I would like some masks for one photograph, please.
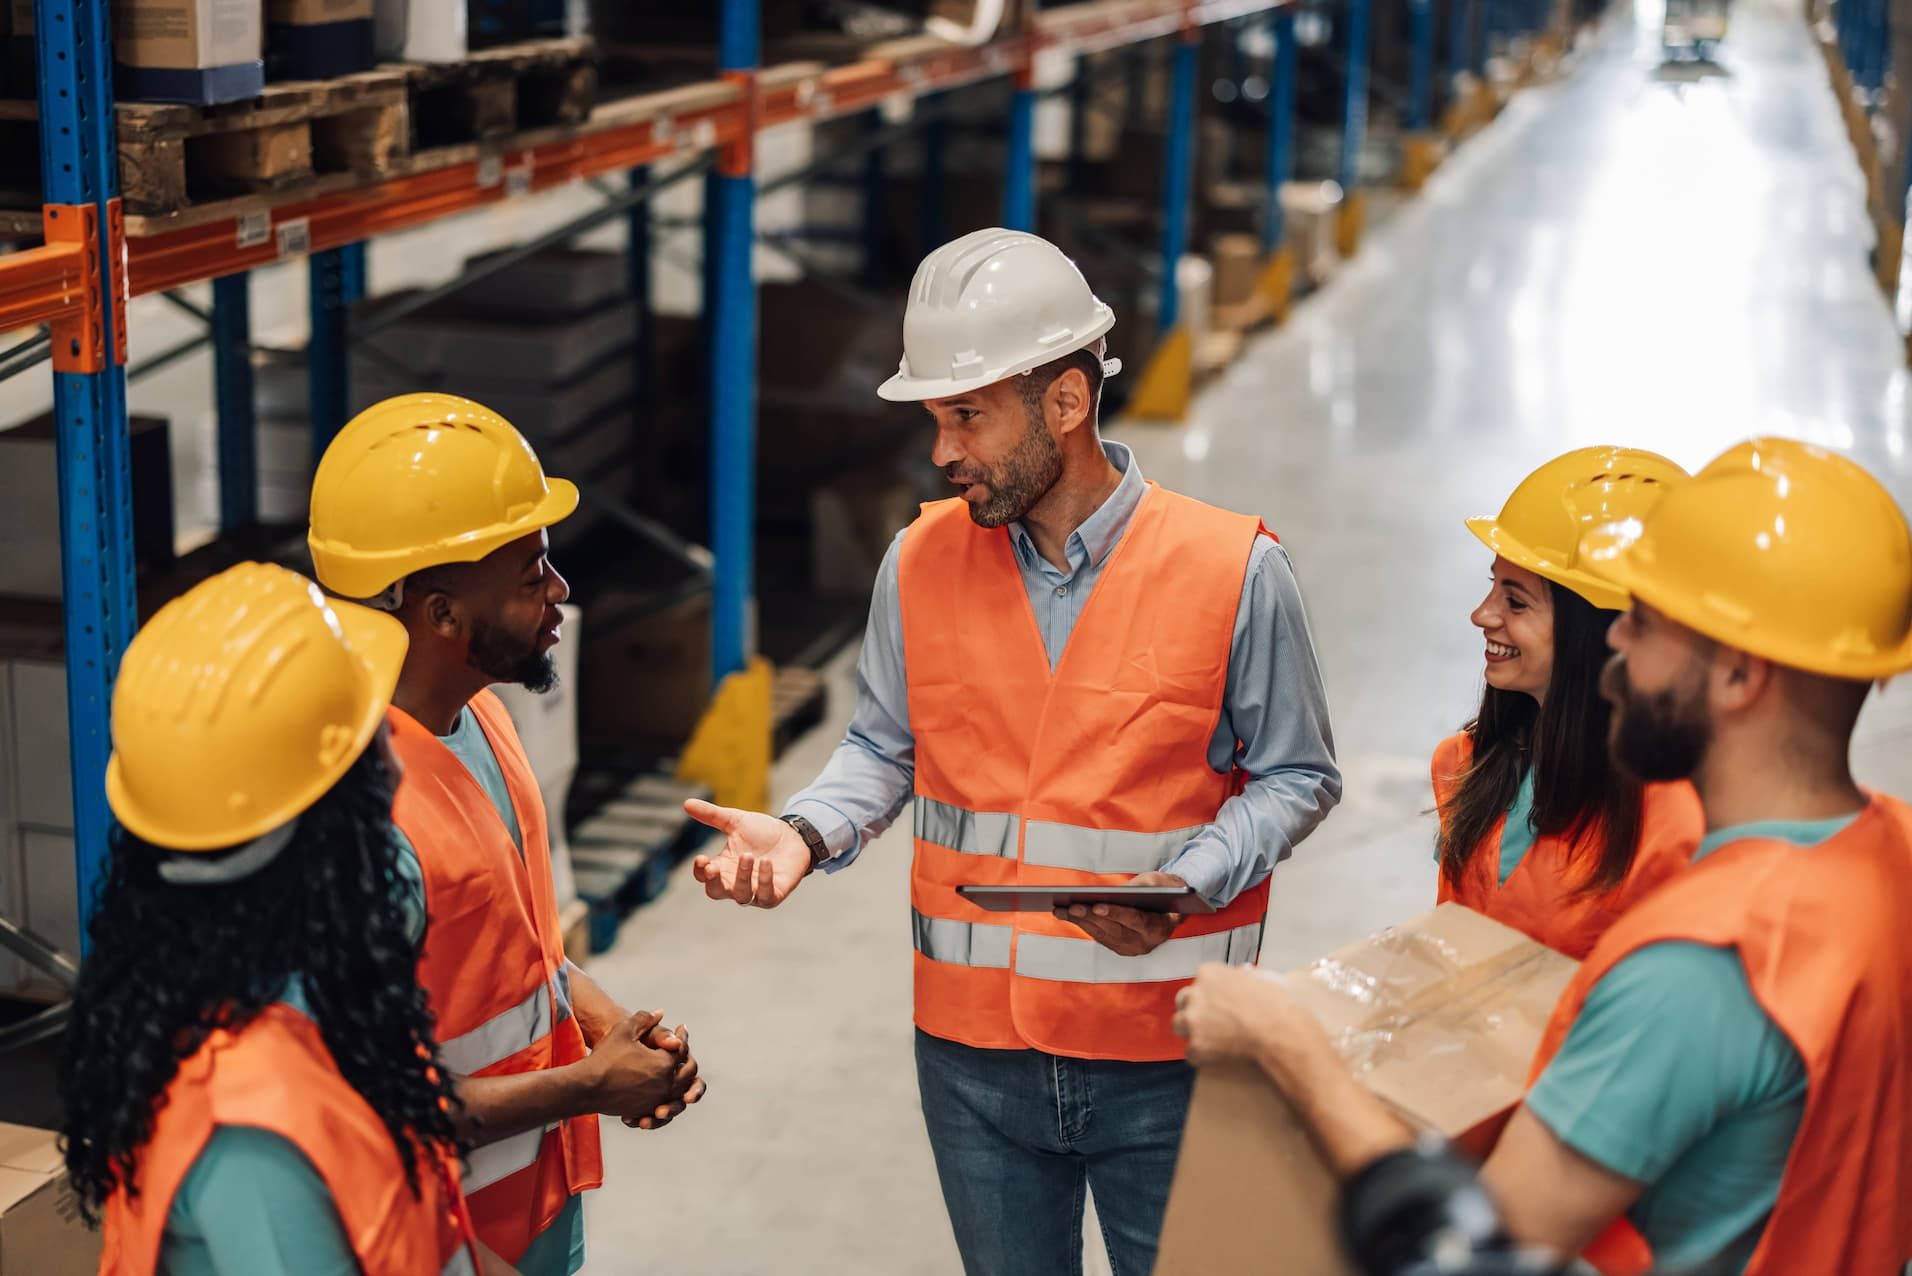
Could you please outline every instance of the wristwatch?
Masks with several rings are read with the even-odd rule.
[[[785,815],[780,818],[795,831],[804,842],[810,853],[810,862],[809,871],[814,871],[821,865],[832,857],[822,835],[809,820],[799,815]]]

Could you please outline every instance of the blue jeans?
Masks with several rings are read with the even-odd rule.
[[[1092,1190],[1114,1276],[1147,1276],[1151,1272],[1193,1082],[1193,1069],[1184,1062],[1137,1063],[1063,1058],[1032,1050],[982,1051],[917,1031],[916,1056],[923,1111],[950,1219],[968,1276],[1081,1276],[1085,1189]]]

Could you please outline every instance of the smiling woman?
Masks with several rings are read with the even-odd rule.
[[[1608,632],[1626,595],[1586,575],[1577,565],[1577,542],[1584,529],[1639,516],[1685,473],[1663,457],[1628,449],[1591,447],[1549,461],[1520,484],[1498,517],[1469,520],[1469,528],[1495,552],[1490,591],[1470,617],[1486,639],[1483,701],[1473,721],[1437,748],[1431,769],[1441,824],[1437,853],[1441,866],[1439,896],[1492,916],[1571,956],[1582,957],[1632,900],[1686,864],[1703,831],[1697,800],[1688,784],[1640,786],[1613,766],[1606,751],[1610,709],[1598,692]]]

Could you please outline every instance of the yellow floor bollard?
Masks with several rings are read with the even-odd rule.
[[[772,704],[773,672],[769,661],[757,657],[744,669],[723,679],[684,751],[677,772],[679,780],[704,784],[712,789],[717,804],[751,810],[763,810],[768,806],[772,737]]]
[[[1344,201],[1339,211],[1336,226],[1336,242],[1338,251],[1343,259],[1352,259],[1358,252],[1364,229],[1365,217],[1365,192],[1357,189],[1345,193]]]
[[[1128,406],[1128,415],[1143,420],[1178,423],[1186,418],[1192,395],[1193,369],[1192,336],[1186,327],[1178,326],[1160,343],[1145,367],[1136,391]]]
[[[1402,141],[1400,184],[1408,191],[1419,191],[1444,159],[1446,151],[1445,141],[1439,134],[1429,131],[1418,131],[1407,134]]]
[[[1897,302],[1904,246],[1905,225],[1888,218],[1880,218],[1877,222],[1876,278],[1889,303]]]
[[[1294,254],[1291,248],[1284,244],[1267,259],[1257,280],[1257,287],[1266,302],[1271,316],[1276,324],[1285,323],[1292,309],[1296,275]]]

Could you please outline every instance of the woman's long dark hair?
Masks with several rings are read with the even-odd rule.
[[[280,997],[289,976],[299,975],[321,1034],[345,1080],[363,1097],[390,1130],[414,1194],[418,1189],[421,1145],[456,1148],[451,1105],[457,1101],[447,1073],[433,1064],[437,1049],[425,996],[416,981],[417,954],[398,895],[397,846],[389,823],[394,779],[374,746],[301,819],[291,841],[268,866],[239,881],[213,885],[174,885],[160,878],[157,865],[169,854],[117,829],[108,876],[90,927],[91,947],[76,991],[61,1080],[67,1170],[85,1216],[95,1222],[106,1199],[122,1183],[135,1193],[136,1154],[152,1133],[159,1100],[178,1070],[216,1028],[240,1028]]]
[[[1597,608],[1572,591],[1548,581],[1553,603],[1553,665],[1544,707],[1527,694],[1486,687],[1477,717],[1465,728],[1472,741],[1472,762],[1444,808],[1439,848],[1442,871],[1451,884],[1459,886],[1470,859],[1511,807],[1530,761],[1534,771],[1533,828],[1538,835],[1564,837],[1572,843],[1574,858],[1592,858],[1580,891],[1597,894],[1620,884],[1631,868],[1640,831],[1641,787],[1611,761],[1608,749],[1609,704],[1599,695],[1598,680],[1609,653],[1604,638],[1617,613]]]

